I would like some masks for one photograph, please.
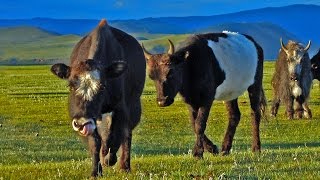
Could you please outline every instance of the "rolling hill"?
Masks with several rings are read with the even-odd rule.
[[[39,28],[31,27],[11,27],[9,28],[0,28],[0,64],[21,64],[48,63],[52,63],[56,61],[64,61],[68,60],[71,51],[76,42],[81,38],[75,35],[60,35],[56,33],[49,32],[45,30]]]
[[[277,58],[280,46],[279,40],[279,36],[283,38],[283,42],[286,43],[289,39],[299,41],[301,41],[298,37],[282,28],[279,26],[269,23],[229,23],[225,24],[220,24],[215,26],[211,26],[198,31],[203,33],[208,32],[217,32],[221,31],[226,30],[237,32],[244,34],[247,34],[253,37],[262,47],[264,51],[264,55],[266,59],[273,59]],[[306,43],[308,42],[303,42]]]
[[[292,5],[290,6],[258,9],[238,12],[236,13],[208,16],[173,17],[151,18],[147,18],[135,20],[130,19],[126,20],[109,20],[110,24],[123,30],[130,33],[140,33],[163,34],[178,34],[195,33],[202,29],[220,24],[233,23],[254,23],[267,22],[277,25],[294,34],[301,40],[306,41],[310,39],[320,44],[320,32],[317,30],[320,28],[320,24],[315,22],[315,18],[320,17],[320,6],[312,5]],[[24,19],[0,20],[0,27],[18,26],[25,25],[38,27],[61,34],[71,34],[84,35],[97,25],[99,20],[83,19],[60,19],[38,18],[32,19]]]
[[[271,60],[276,58],[279,50],[279,38],[282,37],[285,42],[290,39],[297,40],[306,44],[308,40],[312,40],[312,45],[310,51],[311,57],[319,49],[320,39],[319,23],[314,23],[314,17],[320,17],[320,6],[312,5],[293,5],[291,6],[272,8],[266,8],[221,15],[207,16],[174,17],[152,18],[147,18],[135,20],[130,19],[126,20],[113,20],[107,21],[113,26],[132,34],[135,38],[144,43],[149,50],[154,53],[161,53],[167,49],[167,38],[172,39],[178,45],[188,34],[210,32],[215,32],[225,30],[233,31],[250,35],[263,47],[265,53],[265,58]],[[99,20],[85,19],[61,19],[36,18],[32,19],[0,19],[0,63],[7,62],[14,62],[27,60],[31,62],[35,59],[50,59],[50,62],[58,59],[66,61],[69,57],[73,46],[80,38],[91,30],[98,24]]]

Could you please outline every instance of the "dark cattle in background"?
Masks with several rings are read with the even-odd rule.
[[[68,81],[70,89],[69,100],[69,114],[72,121],[73,130],[78,131],[88,144],[89,150],[92,156],[92,177],[98,176],[102,171],[102,165],[112,166],[116,163],[117,159],[116,153],[121,146],[122,151],[120,158],[120,168],[129,171],[130,169],[130,157],[132,134],[133,128],[139,123],[141,114],[141,108],[140,97],[143,90],[145,79],[145,71],[146,65],[142,49],[138,42],[131,36],[119,30],[108,25],[106,20],[102,20],[96,28],[89,34],[79,41],[72,52],[70,66],[63,64],[56,64],[52,66],[51,71],[59,77]]]
[[[276,116],[279,108],[280,102],[284,103],[286,107],[286,112],[289,119],[293,119],[295,112],[298,118],[302,118],[302,116],[308,118],[312,117],[311,111],[308,106],[308,101],[312,80],[311,65],[308,53],[308,48],[309,50],[311,44],[310,40],[308,44],[305,48],[302,44],[290,40],[286,46],[285,46],[280,38],[281,49],[277,60],[275,64],[275,71],[272,80],[273,95],[273,99],[271,113],[272,116]]]
[[[311,70],[313,77],[313,79],[316,79],[320,81],[320,51],[319,49],[318,53],[311,58]]]
[[[167,53],[153,55],[147,52],[143,46],[147,63],[148,76],[155,82],[157,93],[157,102],[159,106],[168,106],[172,104],[177,93],[180,93],[184,100],[188,105],[190,113],[191,122],[196,138],[193,153],[195,157],[203,157],[204,148],[210,153],[217,154],[218,150],[217,146],[212,143],[205,134],[206,124],[212,104],[214,100],[221,100],[226,101],[226,107],[228,112],[229,122],[222,146],[222,153],[227,155],[230,151],[234,135],[238,124],[240,120],[240,112],[238,106],[238,97],[248,89],[251,106],[251,112],[253,133],[252,150],[260,152],[261,148],[259,130],[261,115],[261,110],[264,110],[266,103],[262,85],[263,71],[263,49],[249,36],[231,32],[224,32],[222,33],[214,33],[202,34],[190,36],[182,47],[175,52],[172,42],[169,40],[170,48]]]

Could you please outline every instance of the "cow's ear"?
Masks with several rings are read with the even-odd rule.
[[[57,63],[59,64],[54,64],[51,68],[51,72],[55,75],[62,79],[67,79],[70,75],[70,67],[62,63]]]
[[[105,73],[106,71],[106,77],[109,78],[115,78],[121,75],[127,68],[127,63],[123,61],[118,61],[111,64],[111,65],[107,67]]]

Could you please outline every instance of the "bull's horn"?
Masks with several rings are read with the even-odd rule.
[[[168,38],[169,45],[169,49],[167,53],[170,55],[174,53],[175,49],[174,51],[174,46],[171,40],[169,39]]]
[[[102,27],[106,25],[107,23],[106,19],[102,19],[99,23],[99,27]]]
[[[310,49],[311,44],[311,40],[309,40],[308,44],[305,48],[304,51],[308,51],[309,47]]]
[[[148,60],[152,57],[152,54],[147,51],[144,47],[143,43],[142,42],[141,46],[143,50],[145,58]]]
[[[288,51],[284,44],[282,40],[282,38],[280,38],[281,49],[283,49],[286,53],[287,55],[288,53],[287,54]]]

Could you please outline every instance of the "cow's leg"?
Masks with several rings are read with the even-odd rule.
[[[285,102],[286,108],[286,112],[288,119],[293,119],[294,114],[294,110],[293,105],[294,101],[293,97],[288,97],[288,100],[287,98]]]
[[[108,133],[108,137],[106,141],[106,152],[108,153],[103,153],[102,157],[104,155],[105,155],[102,164],[108,166],[113,166],[117,161],[117,156],[116,154],[119,149],[122,142],[123,142],[124,136],[125,126],[126,128],[128,124],[127,115],[126,111],[122,109],[115,109],[113,112],[112,121],[109,134]]]
[[[219,153],[218,148],[215,144],[213,144],[211,140],[204,134],[204,139],[203,143],[204,149],[208,151],[208,152],[213,154],[217,154]],[[195,129],[195,121],[197,117],[199,108],[195,107],[189,106],[190,118],[192,127],[194,132],[196,132]]]
[[[226,155],[230,153],[230,148],[231,150],[233,138],[237,127],[239,123],[241,114],[238,107],[238,103],[237,99],[236,99],[226,102],[226,107],[228,114],[229,122],[222,146],[222,150],[221,151],[222,155]]]
[[[276,98],[274,98],[272,102],[271,112],[271,116],[273,117],[277,117],[275,116],[277,115],[280,104],[280,99]]]
[[[255,152],[260,152],[261,150],[260,131],[260,122],[261,118],[260,103],[260,94],[262,86],[261,84],[257,83],[254,84],[248,88],[248,90],[250,101],[251,110],[252,128],[252,151]]]
[[[121,145],[121,151],[122,149],[120,160],[120,168],[126,171],[127,172],[129,172],[131,168],[130,166],[131,150],[132,134],[132,130],[136,127],[139,122],[141,118],[141,103],[140,98],[138,98],[133,100],[132,100],[130,106],[129,117],[127,117],[129,121],[130,122],[126,124],[128,125],[124,127],[123,136],[124,137],[123,141]]]
[[[308,103],[306,100],[302,105],[304,112],[303,114],[305,118],[309,118],[308,119],[312,118],[312,114],[310,109],[308,105]]]
[[[298,119],[301,119],[303,115],[303,111],[305,111],[303,109],[301,100],[297,99],[296,100],[294,103],[294,111]]]
[[[196,136],[196,140],[193,151],[193,156],[198,158],[202,158],[203,157],[204,147],[204,143],[205,139],[209,140],[206,138],[204,132],[206,128],[206,125],[210,110],[212,103],[211,103],[206,106],[200,107],[198,110],[196,119],[194,121],[194,129]]]
[[[132,134],[132,130],[124,130],[126,131],[124,136],[124,140],[122,144],[121,145],[121,149],[120,164],[120,169],[125,170],[123,171],[129,172],[130,170],[130,158],[131,148]]]
[[[93,135],[88,136],[88,144],[90,153],[92,157],[92,168],[91,177],[93,178],[98,176],[99,174],[101,177],[102,173],[102,167],[100,163],[99,153],[101,146],[101,139],[96,131]]]

